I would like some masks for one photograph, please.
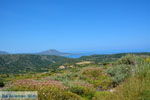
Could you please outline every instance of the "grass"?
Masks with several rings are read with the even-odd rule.
[[[102,95],[104,93],[99,93],[94,96],[96,97],[93,97],[93,100],[150,100],[150,83],[149,85],[150,81],[150,64],[148,63],[141,63],[140,65],[136,65],[136,70],[135,74],[134,74],[123,82],[116,88],[115,92],[114,92],[110,94],[109,93]]]
[[[150,62],[149,57],[145,57],[130,55],[128,55],[111,64],[105,65],[97,65],[91,66],[93,65],[84,66],[84,65],[72,68],[64,69],[60,70],[59,68],[56,72],[49,73],[45,73],[27,74],[15,76],[7,78],[13,82],[12,86],[7,89],[8,90],[21,91],[38,91],[39,99],[40,100],[150,100]],[[113,89],[115,91],[109,91]]]

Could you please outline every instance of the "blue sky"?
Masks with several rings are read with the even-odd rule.
[[[120,51],[125,52],[146,51],[150,51],[150,0],[0,0],[0,50],[11,52],[36,52],[49,49],[56,49],[69,52],[70,51],[74,52],[87,51],[106,51],[111,52]]]

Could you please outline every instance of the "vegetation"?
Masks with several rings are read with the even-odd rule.
[[[5,83],[4,85],[3,79],[0,78],[0,87],[4,87]]]
[[[89,68],[83,69],[82,74],[82,79],[83,79],[94,85],[94,87],[95,87],[101,90],[106,89],[107,89],[111,86],[112,82],[110,76],[108,76],[105,72],[104,74],[104,70],[101,68],[96,68],[92,67],[94,68]]]
[[[138,55],[150,56],[150,53],[119,53],[121,54],[117,54],[103,55],[99,55],[85,56],[81,57],[80,60],[91,61],[95,62],[96,63],[103,63],[115,61],[121,58],[122,57],[127,56],[125,55],[132,54],[136,55],[140,56]]]
[[[1,74],[0,77],[2,78],[0,82],[0,87],[3,87],[3,90],[16,91],[38,91],[39,100],[150,100],[150,56],[147,54],[142,55],[138,54],[137,55],[129,54],[122,56],[121,57],[119,53],[116,57],[119,57],[113,61],[112,60],[108,62],[108,60],[106,60],[106,62],[95,60],[95,55],[93,59],[90,57],[89,61],[93,63],[88,63],[81,64],[81,62],[86,62],[87,60],[83,60],[82,57],[78,59],[61,58],[54,56],[58,59],[60,59],[60,61],[55,59],[56,63],[58,62],[55,67],[53,67],[48,71],[38,73],[34,73],[6,74]],[[62,69],[58,67],[61,65],[68,66]],[[45,57],[41,59],[43,59],[48,56],[37,56],[40,57]],[[38,66],[37,66],[37,68],[42,68]],[[5,84],[7,86],[4,86],[4,82]]]
[[[68,62],[72,62],[75,60],[59,56],[42,55],[0,55],[0,73],[8,73],[6,74],[10,73],[14,73],[16,74],[21,73],[42,72],[48,72],[51,68],[55,69],[55,67],[60,66],[58,65],[64,64]]]
[[[125,65],[116,65],[118,66],[110,67],[107,71],[107,73],[111,76],[113,83],[113,87],[118,86],[116,85],[120,85],[118,84],[122,82],[131,74],[130,70],[131,72],[131,66]]]

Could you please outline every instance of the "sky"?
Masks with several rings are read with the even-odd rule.
[[[24,52],[37,52],[49,49],[56,49],[61,51],[70,52],[93,51],[106,52],[114,52],[118,51],[123,52],[150,52],[150,0],[0,0],[0,51],[17,52],[23,53]]]

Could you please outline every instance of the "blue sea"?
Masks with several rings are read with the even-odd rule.
[[[66,56],[64,57],[73,58],[79,58],[83,56],[87,56],[94,55],[93,53],[85,53],[81,54],[75,54]]]

